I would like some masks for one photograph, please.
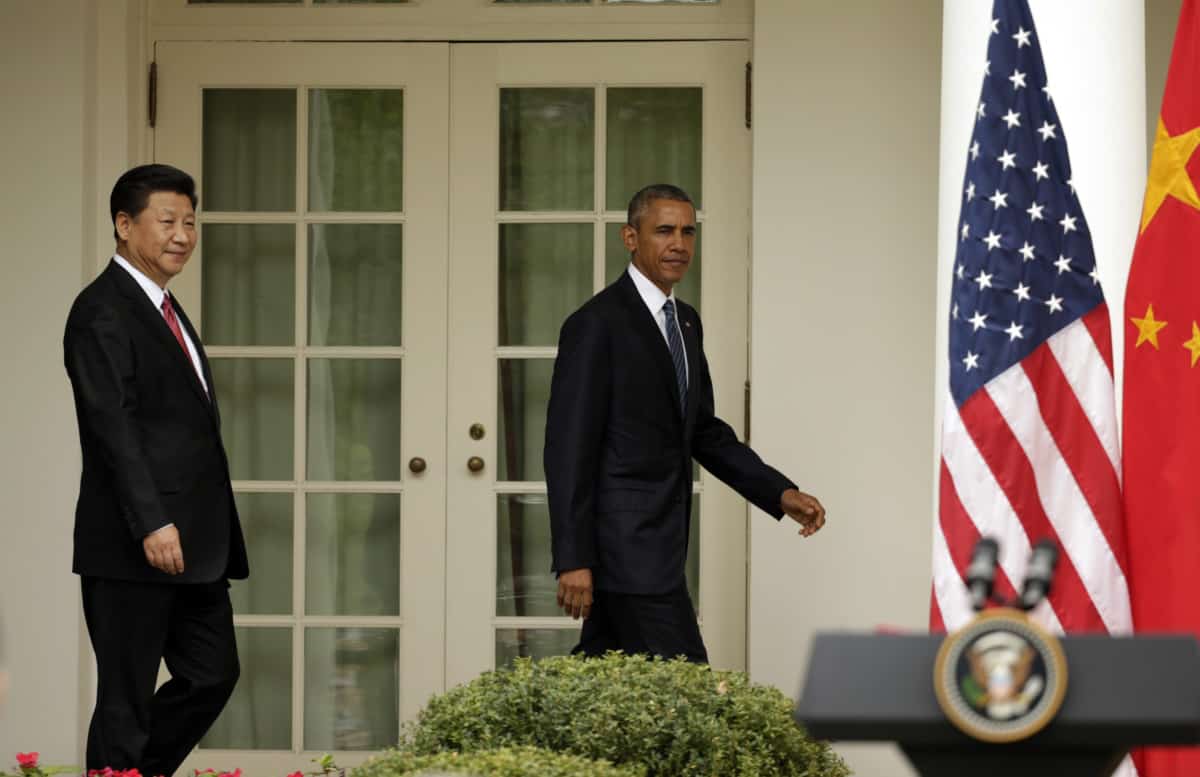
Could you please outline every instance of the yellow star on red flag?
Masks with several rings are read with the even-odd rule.
[[[1145,196],[1141,226],[1142,233],[1154,218],[1167,197],[1171,196],[1200,211],[1200,198],[1186,168],[1192,155],[1200,144],[1200,126],[1171,137],[1160,116],[1158,124]]]
[[[1200,357],[1200,328],[1194,320],[1192,327],[1193,335],[1191,339],[1183,344],[1183,347],[1189,350],[1191,354],[1191,366],[1194,367]]]
[[[1134,348],[1139,347],[1145,342],[1150,342],[1156,350],[1159,348],[1157,336],[1160,330],[1167,326],[1167,321],[1155,321],[1153,307],[1150,303],[1143,318],[1131,318],[1131,321],[1138,327],[1139,335]]]

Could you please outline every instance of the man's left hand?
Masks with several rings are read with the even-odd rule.
[[[801,525],[800,535],[804,537],[811,536],[824,526],[826,517],[825,509],[815,497],[795,489],[788,489],[781,494],[781,509],[794,520]]]

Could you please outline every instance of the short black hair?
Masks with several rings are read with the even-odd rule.
[[[121,175],[113,187],[110,197],[110,213],[114,228],[114,239],[119,240],[115,226],[118,213],[123,212],[135,219],[147,207],[150,195],[156,192],[172,192],[188,196],[194,209],[198,203],[194,179],[187,173],[170,165],[160,164],[148,164],[132,168]]]
[[[653,200],[669,200],[690,203],[695,210],[695,204],[687,193],[679,187],[669,184],[660,183],[647,186],[638,191],[629,202],[627,213],[627,224],[637,230],[640,221]]]

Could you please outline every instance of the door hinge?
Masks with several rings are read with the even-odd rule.
[[[753,106],[752,97],[752,63],[747,62],[745,68],[745,125],[748,130],[752,125],[752,110]]]
[[[155,128],[156,124],[157,104],[157,83],[158,79],[157,68],[157,63],[153,61],[149,64],[148,83],[148,122],[150,128]]]
[[[744,433],[743,437],[745,443],[749,444],[750,439],[751,419],[751,384],[748,379],[744,385]]]

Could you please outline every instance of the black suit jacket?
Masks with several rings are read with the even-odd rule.
[[[193,364],[143,290],[122,266],[113,262],[77,296],[69,314],[64,337],[65,364],[74,395],[82,455],[82,472],[75,518],[73,570],[78,574],[112,579],[180,583],[211,582],[228,577],[237,579],[248,577],[246,551],[231,488],[228,464],[219,433],[219,410],[214,393],[211,400],[198,379]],[[185,572],[173,577],[151,567],[144,557],[142,538],[170,522],[179,530]],[[174,304],[179,320],[199,352],[208,389],[216,391],[198,335],[180,306]]]
[[[695,309],[677,300],[677,311],[690,373],[686,407],[681,408],[674,370],[666,341],[627,272],[581,307],[563,324],[553,375],[544,449],[555,572],[591,567],[596,589],[623,593],[660,594],[683,586],[692,493],[692,458],[768,514],[781,518],[780,495],[794,484],[738,440],[733,430],[714,415],[713,387],[703,349],[703,329]]]

